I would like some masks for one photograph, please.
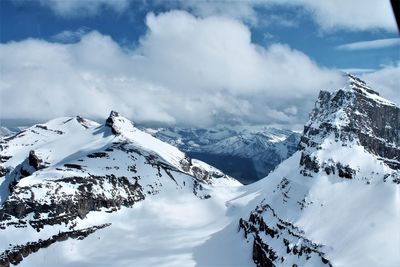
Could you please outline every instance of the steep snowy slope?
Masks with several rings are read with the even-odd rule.
[[[176,127],[153,129],[144,129],[156,137],[177,147],[191,155],[219,168],[226,173],[233,176],[244,183],[251,183],[264,177],[284,160],[291,156],[297,149],[300,137],[300,134],[289,130],[285,130],[264,126],[222,126],[213,128],[182,128]]]
[[[400,109],[371,90],[364,82],[349,74],[349,81],[346,87],[333,93],[322,91],[308,122],[305,126],[300,145],[300,150],[282,164],[266,178],[247,187],[247,192],[243,197],[232,201],[231,205],[239,205],[244,199],[249,198],[246,208],[253,210],[239,221],[241,231],[245,238],[253,243],[252,256],[257,266],[326,266],[400,266],[400,131]]]
[[[192,211],[198,204],[200,215],[205,216],[213,210],[223,210],[224,202],[219,196],[218,191],[229,197],[240,183],[201,161],[192,160],[176,148],[157,139],[135,128],[132,122],[112,111],[104,126],[79,117],[73,118],[59,118],[44,124],[31,127],[14,136],[1,139],[0,216],[0,266],[19,263],[27,256],[27,264],[38,266],[33,259],[31,263],[29,255],[58,242],[65,241],[68,248],[75,244],[71,239],[81,240],[100,229],[108,228],[121,234],[126,232],[119,227],[121,219],[131,217],[135,218],[144,215],[140,210],[142,205],[152,206],[157,204],[161,214],[167,211],[174,212],[174,201],[178,207],[180,202],[187,202],[182,211],[189,216],[196,213]],[[112,238],[105,242],[114,246],[119,241]],[[48,260],[49,267],[60,263]],[[77,260],[73,258],[65,261],[67,265]],[[145,213],[154,211],[154,207],[146,209]],[[129,224],[136,225],[139,221],[133,220]],[[122,210],[121,214],[114,216],[118,210]],[[162,206],[169,202],[171,206]],[[104,255],[104,250],[99,250],[102,255]],[[143,205],[139,202],[149,202]],[[77,263],[82,265],[84,260]],[[175,212],[180,212],[179,207]]]

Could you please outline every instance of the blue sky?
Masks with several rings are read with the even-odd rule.
[[[304,52],[323,66],[338,68],[354,68],[377,69],[383,65],[392,63],[399,59],[399,45],[378,49],[370,49],[355,51],[339,50],[335,47],[343,44],[371,40],[389,38],[398,38],[397,32],[383,29],[373,29],[368,31],[336,30],[321,32],[317,25],[304,11],[297,7],[285,7],[279,6],[272,8],[260,6],[256,6],[256,11],[261,20],[266,20],[272,15],[279,14],[279,18],[269,24],[261,22],[257,25],[252,25],[246,21],[252,31],[252,40],[259,45],[266,46],[272,42],[288,43],[291,47]],[[96,30],[111,37],[120,44],[126,46],[134,46],[146,30],[145,17],[148,12],[158,13],[181,8],[179,2],[171,3],[166,6],[148,1],[134,1],[121,13],[105,6],[97,15],[89,15],[61,16],[48,7],[42,5],[37,1],[23,1],[1,0],[1,42],[18,41],[28,38],[36,38],[54,41],[51,37],[65,30],[76,31],[83,28],[87,30]]]
[[[20,54],[26,45],[26,50],[18,59],[25,58],[34,65],[51,65],[55,57],[74,57],[86,43],[107,46],[104,53],[116,53],[116,58],[121,57],[121,61],[114,61],[116,65],[127,64],[130,72],[107,66],[107,71],[115,72],[114,76],[135,77],[135,83],[125,83],[119,94],[128,92],[125,99],[133,98],[137,92],[151,94],[143,97],[143,101],[149,100],[154,87],[158,86],[172,95],[178,93],[187,108],[175,112],[162,92],[154,102],[161,103],[145,111],[136,103],[125,103],[121,109],[139,121],[191,125],[196,120],[201,125],[228,123],[301,125],[306,120],[309,109],[319,89],[305,90],[306,86],[315,87],[332,84],[335,78],[326,73],[343,69],[352,71],[371,79],[372,86],[385,80],[382,90],[387,98],[392,98],[396,95],[399,65],[400,43],[388,1],[375,0],[323,1],[300,0],[292,1],[259,0],[249,1],[134,1],[124,0],[108,1],[10,0],[1,0],[0,5],[0,37],[3,51],[16,51]],[[195,23],[200,28],[211,32],[219,27],[233,33],[215,38],[216,45],[231,40],[241,42],[238,38],[246,39],[246,31],[250,34],[250,41],[243,41],[243,50],[250,49],[243,61],[256,64],[261,59],[261,68],[266,67],[266,71],[288,72],[288,79],[299,79],[300,75],[289,76],[308,64],[302,76],[317,75],[320,81],[314,83],[308,82],[296,89],[299,80],[294,84],[270,81],[272,85],[268,86],[269,79],[259,79],[265,86],[252,82],[259,77],[249,68],[241,66],[241,58],[231,62],[232,53],[218,59],[211,56],[213,50],[204,51],[193,42],[204,42],[201,46],[208,46],[207,42],[214,42],[213,36],[205,34],[204,38],[178,35],[191,52],[210,54],[211,61],[201,64],[187,75],[193,79],[173,81],[164,77],[186,75],[184,66],[171,73],[168,66],[181,62],[167,57],[162,62],[158,59],[152,61],[152,56],[160,55],[167,45],[172,53],[179,53],[178,44],[169,46],[173,41],[162,35],[156,37],[155,28],[161,26],[166,34],[171,30],[171,38],[177,34],[174,23]],[[32,77],[38,70],[27,71],[23,63],[15,64],[17,58],[7,55],[1,63],[3,78],[2,99],[9,95],[12,99],[33,98],[46,108],[35,114],[27,110],[18,114],[5,104],[0,115],[2,119],[21,118],[47,119],[50,110],[56,115],[75,115],[70,112],[78,112],[90,117],[99,117],[106,111],[92,112],[72,105],[61,110],[57,106],[48,103],[57,91],[62,95],[72,90],[73,85],[60,86],[60,80],[49,80],[48,84],[56,84],[58,89],[32,88]],[[109,92],[109,78],[104,77],[102,63],[97,63],[90,59],[91,63],[75,61],[86,68],[69,75],[82,77],[87,87],[95,87],[96,95]],[[228,66],[238,65],[235,71],[250,71],[237,82],[242,86],[231,85],[229,76],[220,82],[215,82],[214,72],[203,80],[212,79],[209,83],[198,86],[198,77],[190,75],[206,71],[216,65],[224,67],[225,61]],[[35,49],[50,49],[63,47],[64,51],[40,58],[34,58]],[[145,57],[146,71],[136,70],[136,64],[126,63],[127,58]],[[221,102],[226,93],[227,103],[202,104],[210,95],[221,95]],[[275,96],[271,90],[279,90],[293,97]],[[36,92],[43,92],[45,100],[29,97]],[[270,94],[272,100],[259,101],[259,94]],[[102,84],[83,75],[101,76]],[[111,108],[121,106],[116,101],[103,105]],[[12,81],[16,77],[24,78],[25,83],[19,84]],[[285,67],[277,66],[278,56],[283,58]],[[167,66],[152,72],[154,64]],[[156,48],[158,38],[167,43]],[[135,84],[142,78],[147,86]],[[196,114],[205,112],[209,115],[198,118]],[[44,72],[42,80],[52,74]],[[270,113],[262,118],[258,113]],[[186,59],[192,55],[185,51]],[[83,85],[79,92],[87,89]],[[34,42],[26,42],[30,37]],[[240,49],[239,45],[231,49]],[[118,87],[121,83],[112,85]]]

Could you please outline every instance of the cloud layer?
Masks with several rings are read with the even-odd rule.
[[[130,0],[75,0],[39,0],[39,4],[43,6],[48,7],[52,10],[58,15],[65,17],[73,17],[90,16],[94,16],[100,13],[104,8],[108,8],[117,12],[121,12],[126,10],[129,6]],[[21,1],[30,1],[28,0],[18,0]]]
[[[336,47],[336,49],[341,50],[349,50],[347,51],[361,50],[378,49],[390,47],[394,46],[398,46],[400,49],[400,38],[387,38],[385,39],[381,39],[366,41],[357,42],[340,45]]]
[[[295,1],[286,0],[286,2],[291,2],[307,9],[311,14],[316,23],[324,30],[348,30],[353,31],[377,29],[382,29],[390,31],[397,31],[397,27],[390,3],[390,1],[374,0],[326,0],[322,1],[308,0],[293,0]]]
[[[173,8],[185,9],[199,16],[222,15],[233,18],[242,20],[252,24],[257,24],[260,19],[263,20],[266,15],[262,12],[258,12],[258,9],[270,9],[275,7],[299,9],[299,13],[306,12],[307,16],[313,19],[322,31],[343,30],[348,30],[352,31],[382,29],[389,31],[395,31],[397,30],[389,0],[328,0],[321,1],[311,0],[251,0],[243,1],[187,0],[168,1],[156,0],[149,1],[127,0],[86,0],[82,1],[74,0],[70,1],[60,0],[40,0],[40,4],[51,9],[57,14],[63,17],[92,16],[98,15],[103,9],[107,8],[120,13],[146,3],[155,5],[166,6]]]
[[[320,89],[334,89],[342,85],[342,79],[338,72],[322,68],[303,53],[292,49],[286,45],[277,43],[264,48],[252,43],[249,29],[239,21],[221,17],[198,18],[180,10],[157,15],[149,14],[146,19],[147,33],[141,38],[138,46],[133,50],[122,47],[109,37],[95,31],[83,35],[80,41],[72,44],[52,43],[42,40],[32,39],[0,45],[1,74],[0,91],[1,107],[0,114],[1,118],[25,118],[46,119],[58,116],[79,114],[95,118],[106,116],[111,109],[115,109],[138,122],[159,122],[172,124],[204,126],[219,123],[268,123],[293,125],[304,123]]]

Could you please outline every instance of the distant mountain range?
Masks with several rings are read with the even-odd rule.
[[[193,158],[197,158],[220,169],[245,184],[251,183],[263,178],[283,161],[292,155],[297,149],[301,134],[293,131],[274,128],[266,126],[222,126],[213,128],[183,128],[175,127],[152,129],[143,129],[162,141],[169,143],[179,148]]]
[[[23,130],[17,134],[0,139],[0,266],[22,265],[29,266],[289,266],[400,266],[400,196],[400,108],[382,97],[361,80],[348,74],[348,85],[333,92],[321,91],[294,153],[275,168],[267,177],[248,185],[244,185],[210,165],[192,158],[177,148],[135,127],[133,123],[116,112],[112,112],[102,125],[80,117],[59,118]],[[271,144],[277,144],[291,137],[290,133],[265,131],[256,143],[244,141],[259,135],[248,129],[234,130],[247,138],[239,137],[225,129],[206,132],[204,141],[199,132],[160,129],[147,131],[181,145],[191,151],[196,147],[215,147],[221,141],[230,154],[248,147],[249,154],[260,147],[267,138]],[[182,139],[202,140],[191,143]],[[186,137],[192,133],[197,137]]]
[[[27,127],[10,127],[0,126],[0,137],[4,137],[13,135],[21,131]]]

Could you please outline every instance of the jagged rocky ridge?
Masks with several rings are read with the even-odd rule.
[[[191,192],[195,198],[206,199],[212,197],[212,187],[216,184],[221,184],[226,186],[239,185],[238,182],[203,162],[193,160],[177,149],[135,128],[131,122],[113,110],[103,126],[80,117],[55,119],[45,124],[28,128],[13,136],[2,139],[0,143],[1,153],[0,202],[0,231],[3,236],[21,232],[29,232],[28,227],[37,231],[36,239],[32,240],[28,236],[9,246],[0,254],[0,266],[18,263],[30,254],[55,242],[78,237],[85,233],[82,238],[93,232],[106,226],[91,225],[86,231],[80,224],[90,212],[115,212],[124,207],[130,207],[139,202],[145,200],[147,195],[155,195],[164,190],[187,191]]]
[[[400,264],[400,241],[395,237],[400,235],[399,227],[400,223],[398,195],[399,190],[400,128],[400,108],[381,97],[361,80],[349,74],[346,87],[331,93],[322,90],[311,114],[309,122],[305,125],[298,152],[279,166],[271,175],[250,187],[243,199],[257,193],[257,197],[250,203],[259,203],[249,216],[239,220],[239,229],[246,239],[253,243],[252,258],[257,266],[395,266]],[[381,238],[385,238],[385,244],[380,243]]]
[[[274,210],[270,205],[261,203],[250,215],[248,220],[239,219],[239,226],[244,232],[244,236],[246,239],[253,234],[253,240],[252,257],[256,265],[261,267],[278,265],[289,266],[305,266],[303,265],[319,266],[323,265],[328,266],[333,266],[325,257],[325,253],[321,251],[322,245],[317,244],[304,237],[304,231],[302,231],[291,223],[283,220],[278,217]],[[277,252],[277,247],[284,252],[284,253]]]

